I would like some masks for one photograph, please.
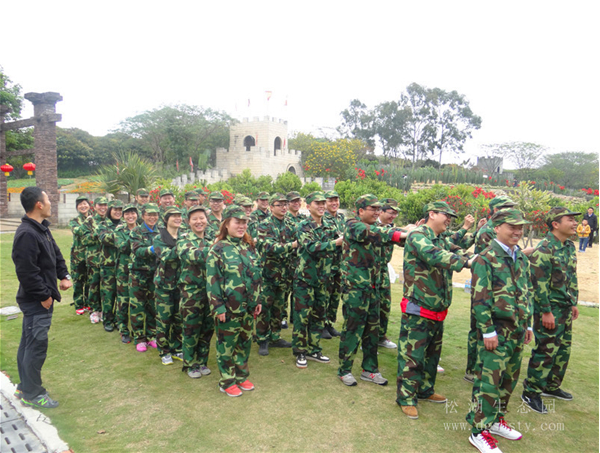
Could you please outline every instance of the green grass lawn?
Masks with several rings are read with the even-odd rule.
[[[469,323],[469,299],[463,291],[455,289],[453,305],[446,321],[441,365],[447,370],[438,377],[436,391],[448,397],[448,405],[420,404],[419,420],[408,420],[395,402],[396,350],[379,350],[380,371],[391,383],[384,388],[362,381],[355,387],[346,387],[336,377],[338,339],[322,340],[325,354],[333,359],[330,365],[311,362],[306,370],[296,368],[290,350],[272,349],[268,357],[259,357],[254,344],[250,361],[251,380],[257,389],[239,398],[228,398],[217,390],[218,375],[213,348],[208,362],[213,374],[197,380],[189,379],[177,364],[167,367],[161,364],[155,349],[139,354],[132,345],[120,344],[118,333],[106,333],[100,325],[91,325],[87,316],[75,316],[70,292],[65,293],[63,302],[57,305],[50,335],[49,355],[43,370],[44,383],[53,397],[60,401],[60,408],[45,411],[52,419],[62,438],[77,452],[314,451],[377,451],[440,452],[474,451],[467,439],[471,428],[464,423],[472,387],[462,379],[466,358],[466,339]],[[501,439],[499,446],[505,452],[528,452],[598,451],[599,418],[598,369],[598,309],[580,307],[581,317],[575,322],[572,358],[563,387],[576,397],[572,402],[556,401],[549,414],[523,413],[520,396],[531,348],[527,346],[520,380],[509,406],[508,421],[519,425],[525,437],[516,443]],[[21,331],[20,320],[1,321],[0,369],[17,381],[16,354]],[[0,263],[2,271],[0,306],[13,305],[17,286],[10,254],[13,235],[0,235]],[[396,341],[399,331],[401,285],[394,285],[389,337]],[[68,257],[70,231],[59,230],[54,233],[64,255]],[[361,356],[359,351],[353,372],[358,376]],[[283,331],[284,339],[291,340],[290,329]]]
[[[8,188],[27,187],[34,186],[36,185],[36,181],[35,177],[27,177],[20,179],[8,179],[7,186]],[[63,186],[69,185],[74,183],[73,179],[60,178],[57,180],[59,188]]]

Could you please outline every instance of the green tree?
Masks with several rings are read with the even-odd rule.
[[[544,157],[544,164],[540,169],[548,172],[553,181],[567,187],[576,188],[588,187],[597,188],[599,184],[599,156],[595,153],[573,152],[563,152],[561,153],[551,154]],[[558,170],[562,175],[557,174]]]
[[[7,116],[9,120],[17,120],[21,118],[21,113],[24,99],[21,93],[22,87],[18,84],[13,83],[9,76],[5,74],[3,69],[0,65],[0,105],[6,105],[9,109]],[[33,133],[32,128],[27,128],[18,130],[5,132],[6,148],[6,152],[33,148]],[[19,178],[27,173],[22,169],[22,165],[33,160],[33,149],[32,154],[10,157],[10,163],[15,168],[11,175],[15,178]]]
[[[149,151],[150,157],[153,161],[173,165],[178,161],[181,163],[189,161],[190,156],[195,160],[201,151],[208,149],[213,150],[219,147],[229,147],[229,126],[234,120],[226,113],[202,107],[183,105],[165,106],[160,108],[148,111],[136,116],[128,118],[121,123],[118,131],[141,140],[144,148]]]
[[[4,69],[0,65],[0,105],[8,106],[10,110],[8,116],[11,120],[16,120],[20,118],[23,102],[23,97],[21,94],[22,87],[18,84],[13,83],[9,76],[4,73]]]
[[[100,182],[103,190],[109,193],[115,194],[123,190],[127,192],[130,196],[136,193],[139,188],[151,188],[156,178],[156,173],[153,164],[149,161],[131,152],[117,152],[113,154],[114,163],[106,166],[102,167],[98,173]]]
[[[300,191],[302,187],[302,183],[300,179],[297,175],[290,172],[285,172],[277,177],[273,184],[273,188],[274,192],[285,194],[291,191]]]

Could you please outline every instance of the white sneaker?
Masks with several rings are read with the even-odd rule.
[[[168,354],[160,358],[163,365],[169,365],[173,364],[173,359],[171,355],[172,354]]]
[[[486,430],[476,436],[472,433],[468,441],[482,453],[502,453],[500,449],[497,446],[497,440]]]
[[[95,324],[100,322],[101,318],[101,316],[99,312],[92,312],[90,315],[90,320],[92,324]]]
[[[348,374],[339,377],[340,379],[345,385],[350,386],[355,386],[357,385],[357,381],[356,380],[351,373],[346,373]]]
[[[360,376],[360,379],[380,385],[386,385],[388,384],[388,380],[383,377],[380,372],[376,373],[371,373],[363,370]]]
[[[397,347],[397,345],[393,342],[386,338],[384,340],[379,342],[377,346],[389,349],[396,349]]]
[[[505,422],[504,418],[500,418],[498,422],[495,423],[490,427],[489,432],[492,434],[497,435],[510,440],[519,440],[522,438],[522,434],[514,429],[513,429]]]
[[[445,371],[444,368],[443,368],[439,365],[437,365],[437,373],[443,373]]]

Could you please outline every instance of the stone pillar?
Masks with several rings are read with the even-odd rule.
[[[35,170],[36,185],[47,193],[53,206],[50,222],[56,226],[58,223],[58,209],[59,197],[57,179],[57,156],[56,133],[56,120],[60,121],[60,117],[56,115],[56,103],[63,100],[62,96],[58,93],[52,92],[47,92],[43,93],[27,93],[23,96],[34,105],[34,118],[35,122],[33,135],[34,141],[36,172]]]
[[[186,174],[182,174],[180,178],[181,178],[181,187],[183,187],[188,183],[187,179],[187,175]]]
[[[194,172],[190,172],[188,175],[188,179],[190,184],[194,183],[195,181],[195,174]]]
[[[3,172],[0,176],[0,217],[4,218],[8,218],[7,178]],[[6,158],[6,148],[5,133],[1,129],[1,125],[4,123],[5,115],[7,115],[9,111],[8,107],[4,105],[0,105],[0,159],[4,159],[0,163],[1,166],[7,163]]]

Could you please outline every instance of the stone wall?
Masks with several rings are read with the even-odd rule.
[[[57,218],[59,226],[67,226],[70,220],[77,216],[77,211],[75,205],[75,201],[80,194],[74,193],[60,193],[58,196],[58,201],[52,201],[52,209],[53,217]],[[20,194],[10,193],[12,194],[8,194],[8,218],[21,218],[24,214],[24,210],[20,202]],[[51,223],[56,224],[56,220]]]

